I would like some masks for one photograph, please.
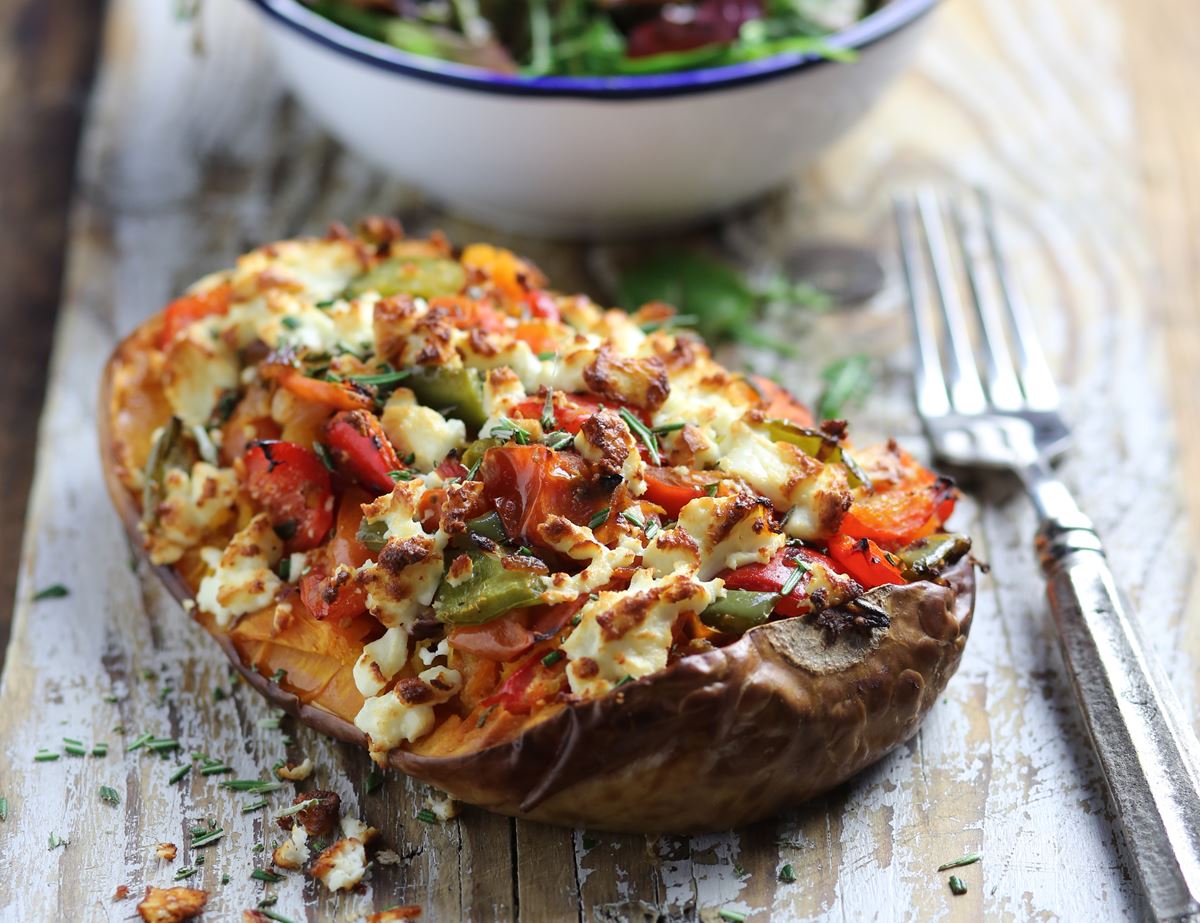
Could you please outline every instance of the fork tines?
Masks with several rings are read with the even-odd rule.
[[[990,199],[982,191],[965,200],[944,201],[930,189],[895,199],[895,213],[903,265],[910,296],[917,352],[916,389],[918,411],[926,420],[954,414],[968,416],[992,412],[1011,413],[1057,410],[1058,393],[1037,340],[1036,330],[1026,306],[1012,282],[1002,254]],[[983,356],[984,380],[980,376],[976,355]]]

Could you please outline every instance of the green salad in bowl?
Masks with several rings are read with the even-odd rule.
[[[854,53],[826,44],[825,37],[855,23],[875,9],[880,0],[304,0],[312,10],[346,28],[407,52],[504,73],[532,76],[608,76],[665,73],[735,64],[788,52],[815,54],[836,59],[852,58]]]

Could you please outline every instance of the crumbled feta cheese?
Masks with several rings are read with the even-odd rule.
[[[665,668],[672,639],[672,628],[681,614],[700,612],[714,600],[722,587],[720,579],[701,583],[682,571],[657,578],[649,570],[641,569],[635,573],[628,590],[602,592],[580,610],[580,622],[562,646],[568,658],[567,675],[571,690],[576,694],[591,698],[603,695],[626,677],[636,679]]]
[[[314,766],[310,758],[306,758],[299,764],[294,766],[288,765],[281,766],[276,769],[277,776],[283,779],[291,781],[302,781],[308,778],[313,773]]]
[[[163,497],[156,511],[156,519],[147,536],[147,549],[152,563],[156,565],[174,563],[180,559],[186,550],[196,545],[209,534],[232,520],[235,510],[238,491],[237,476],[233,470],[218,468],[206,462],[199,461],[194,464],[190,473],[180,468],[170,468],[163,477]]]
[[[303,824],[297,823],[292,826],[289,838],[280,843],[274,850],[272,856],[272,863],[281,868],[292,870],[300,869],[308,859],[307,831]]]
[[[384,431],[401,457],[413,454],[413,465],[420,470],[429,470],[441,463],[451,451],[462,448],[466,442],[465,424],[461,420],[445,418],[435,410],[418,404],[412,390],[399,387],[388,399],[381,418]]]
[[[258,610],[270,603],[283,584],[274,570],[283,552],[283,542],[276,534],[265,514],[258,514],[233,538],[223,552],[211,547],[201,549],[201,559],[213,571],[202,579],[195,599],[201,609],[213,615],[219,627],[227,627],[239,616]]]
[[[237,387],[239,370],[235,353],[217,339],[208,344],[202,344],[191,338],[183,338],[174,341],[168,350],[162,376],[163,392],[175,415],[189,426],[203,426],[209,421],[223,392]]]
[[[347,890],[358,884],[366,873],[366,856],[363,842],[353,838],[347,838],[336,841],[318,856],[311,869],[311,875],[321,881],[329,891]]]
[[[397,625],[387,629],[380,638],[365,645],[353,669],[353,674],[357,689],[366,697],[377,695],[404,665],[408,658],[408,644],[409,632],[407,628]]]

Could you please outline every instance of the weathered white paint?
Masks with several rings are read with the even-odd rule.
[[[93,435],[97,376],[111,344],[193,278],[226,263],[249,245],[373,211],[402,213],[415,230],[442,225],[457,242],[500,235],[421,210],[418,196],[384,181],[342,152],[279,95],[244,4],[223,0],[204,3],[204,56],[192,56],[192,31],[173,20],[169,3],[115,0],[82,163],[68,286],[51,377],[21,579],[21,601],[0,695],[0,788],[11,814],[0,828],[0,920],[128,919],[134,902],[112,903],[116,885],[170,884],[174,869],[195,861],[185,844],[190,823],[212,815],[228,832],[190,883],[211,890],[209,919],[231,919],[270,892],[280,913],[297,920],[350,920],[372,907],[421,902],[429,919],[512,919],[567,919],[713,918],[721,906],[750,913],[754,921],[841,919],[1134,919],[1142,910],[1061,670],[1029,544],[1034,522],[1022,500],[1003,484],[983,485],[959,514],[990,564],[963,666],[916,740],[842,789],[771,823],[731,834],[697,837],[620,837],[521,824],[473,810],[440,827],[415,820],[425,798],[419,786],[395,779],[380,793],[365,795],[366,758],[301,728],[285,752],[278,732],[256,728],[268,709],[245,687],[215,703],[210,690],[228,684],[225,661],[148,574],[129,570],[127,550],[102,488]],[[1064,470],[1096,521],[1182,697],[1194,703],[1200,598],[1175,485],[1157,329],[1145,309],[1148,263],[1137,206],[1137,153],[1114,0],[1087,5],[1086,13],[1027,1],[946,5],[917,70],[866,123],[768,209],[741,216],[712,241],[762,269],[796,243],[825,235],[876,242],[890,267],[889,189],[919,180],[986,182],[999,199],[1012,256],[1064,383],[1080,446]],[[171,760],[124,752],[115,724],[166,735],[232,763],[238,777],[256,776],[283,754],[315,761],[314,785],[334,788],[407,862],[374,869],[365,893],[330,897],[295,873],[275,887],[248,880],[256,844],[273,845],[278,835],[269,816],[237,812],[247,801],[194,776],[168,787]],[[909,406],[902,294],[894,280],[867,308],[814,319],[783,316],[773,329],[803,345],[798,362],[753,356],[810,395],[825,357],[862,348],[882,358],[883,382],[858,416],[858,434],[898,431],[909,445],[921,447]],[[566,288],[582,287],[640,248],[585,249],[514,240]],[[60,748],[63,735],[110,742],[109,756],[33,763],[37,746]],[[937,864],[976,849],[985,861],[960,872],[971,891],[952,899]],[[30,604],[32,591],[58,581],[72,588],[70,598]],[[152,856],[159,840],[180,844],[180,858],[168,866]],[[120,808],[99,803],[100,784],[120,791]],[[776,883],[784,863],[794,866],[797,884]],[[71,840],[65,848],[46,849],[50,831]],[[159,702],[164,677],[176,690]]]

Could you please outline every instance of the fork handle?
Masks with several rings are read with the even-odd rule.
[[[1180,704],[1117,587],[1099,539],[1090,521],[1077,508],[1064,517],[1044,521],[1038,536],[1038,548],[1048,584],[1049,599],[1069,677],[1102,769],[1155,920],[1200,920],[1200,748]]]

